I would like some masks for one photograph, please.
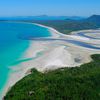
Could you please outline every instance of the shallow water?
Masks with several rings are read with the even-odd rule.
[[[32,38],[31,40],[37,41],[35,40],[39,41],[37,40],[44,41],[64,41],[75,45],[87,48],[91,49],[100,50],[100,45],[96,46],[93,45],[85,42],[83,42],[76,40],[74,40],[70,39],[72,40],[68,39],[62,38],[64,39],[60,38],[56,39],[58,38]]]
[[[18,64],[18,63],[26,61],[31,60],[31,58],[27,59],[23,59],[19,61],[19,58],[22,56],[29,46],[30,42],[30,40],[34,40],[34,41],[38,40],[43,41],[66,41],[64,42],[74,44],[76,45],[91,49],[100,50],[100,49],[99,45],[98,47],[91,44],[85,43],[87,42],[82,42],[77,40],[64,38],[63,39],[61,38],[52,38],[52,36],[48,28],[40,27],[40,26],[28,23],[24,23],[10,22],[0,22],[0,98],[1,96],[1,94],[6,83],[9,76],[9,74],[11,71],[10,67],[9,66]],[[82,36],[80,37],[84,37],[86,36],[82,34],[84,33],[78,35]],[[36,56],[36,57],[41,55],[41,52]],[[89,36],[87,36],[87,38],[92,38]],[[45,37],[49,37],[50,38],[45,38]],[[94,39],[93,36],[92,39]],[[96,37],[95,38],[96,40]],[[0,99],[1,100],[1,98]]]
[[[95,32],[91,33],[93,32],[89,32],[83,33],[85,32],[79,32],[81,33],[77,33],[77,35],[88,38],[92,39],[96,39],[99,40],[100,38],[100,37],[96,37],[88,36],[87,33],[91,34],[95,34]],[[99,32],[96,33],[100,34]]]
[[[0,22],[0,96],[2,92],[2,91],[7,80],[10,72],[12,70],[8,68],[10,67],[9,66],[16,62],[27,49],[29,46],[29,42],[30,44],[29,40],[24,40],[19,37],[25,38],[28,37],[46,37],[51,36],[51,35],[48,29],[46,28],[41,27],[33,24],[25,23],[9,22]]]

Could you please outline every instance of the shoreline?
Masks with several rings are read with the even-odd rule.
[[[38,57],[34,59],[29,61],[30,62],[25,61],[27,62],[22,62],[22,63],[15,66],[13,67],[15,68],[13,73],[10,73],[9,78],[6,85],[5,84],[4,93],[2,95],[2,99],[5,96],[9,89],[10,88],[20,80],[26,76],[27,71],[31,70],[33,68],[37,68],[37,70],[43,72],[47,70],[59,68],[66,66],[66,67],[70,66],[71,67],[70,65],[78,65],[88,62],[92,61],[91,60],[90,55],[93,54],[100,53],[99,51],[93,50],[87,51],[89,50],[85,48],[81,48],[81,46],[75,46],[72,44],[73,45],[69,44],[71,43],[67,44],[64,42],[55,41],[53,42],[54,41],[49,42],[49,41],[45,43],[46,42],[37,41],[34,43],[31,39],[30,42],[30,46],[24,54],[22,58],[27,57],[25,58],[29,58],[37,56],[37,53],[42,52],[40,53],[44,53]],[[34,24],[42,27],[48,28],[48,29],[51,33],[53,37],[58,38],[63,37],[67,38],[71,38],[69,35],[67,36],[62,33],[59,32],[55,29],[54,28],[42,25],[40,24],[32,23],[30,24]],[[75,57],[79,57],[81,61],[82,58],[82,62],[81,62],[77,64],[75,63],[74,59]],[[35,48],[36,46],[37,44],[39,47],[40,48]],[[77,49],[81,49],[80,50],[77,54]],[[41,60],[40,64],[37,64],[39,60],[40,62]],[[29,63],[31,66],[30,68],[28,65]],[[54,61],[53,65],[52,66],[52,61]],[[75,37],[71,37],[73,38],[71,39],[75,39]],[[34,56],[32,56],[33,54],[33,50],[34,52]],[[41,66],[45,65],[44,68]],[[45,58],[48,57],[48,59]],[[64,57],[62,56],[65,55]],[[62,60],[60,59],[63,58]],[[67,59],[68,61],[65,60]],[[49,69],[46,68],[48,67]],[[25,23],[27,23],[26,21]],[[87,41],[89,41],[88,39]],[[49,51],[49,55],[48,53]],[[85,62],[84,60],[85,58]],[[18,66],[18,70],[17,68]]]
[[[1,98],[3,98],[9,90],[9,88],[11,88],[14,84],[26,76],[26,74],[28,70],[31,70],[32,69],[32,67],[24,70],[22,73],[19,74],[22,74],[20,78],[19,77],[17,77],[17,79],[12,77],[12,76],[18,76],[17,74],[15,75],[12,73],[9,74],[9,77],[11,77],[11,78],[8,78],[7,82],[6,82],[6,85],[4,87],[3,91],[1,96],[3,96]],[[53,37],[58,37],[57,33],[60,33],[54,29],[49,27],[46,27],[47,26],[40,25],[35,23],[23,22],[23,23],[27,23],[28,24],[29,23],[29,24],[34,24],[35,25],[41,26],[41,27],[48,28],[49,31],[51,31],[51,33]],[[53,32],[52,31],[55,31],[56,34],[53,34]],[[37,50],[35,54],[37,54],[37,52],[39,52],[39,50]],[[14,82],[11,81],[14,80]],[[18,22],[19,24],[20,22]],[[8,21],[9,22],[9,21]],[[22,22],[21,22],[22,23]],[[52,29],[52,30],[51,29]],[[31,50],[30,50],[31,51]],[[11,82],[11,83],[10,83]]]
[[[51,30],[52,36],[60,35],[58,37],[62,36],[66,36],[66,35],[62,33],[51,27],[40,24],[34,23],[33,24],[46,28],[49,29],[50,32]],[[52,33],[56,33],[56,35],[54,34]]]

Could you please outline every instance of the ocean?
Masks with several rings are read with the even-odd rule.
[[[51,34],[47,28],[41,27],[37,25],[29,23],[21,22],[0,22],[0,98],[2,93],[2,92],[5,85],[9,76],[9,74],[11,71],[10,65],[17,61],[21,56],[27,49],[29,47],[29,43],[31,43],[26,39],[31,37],[33,38],[46,37],[50,37],[51,35]]]

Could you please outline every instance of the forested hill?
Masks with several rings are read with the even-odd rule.
[[[33,69],[31,74],[27,76],[23,79],[19,81],[16,85],[11,88],[11,89],[7,94],[4,99],[5,100],[100,100],[100,55],[92,55],[92,57],[93,61],[89,63],[81,65],[80,67],[68,68],[63,68],[48,72],[44,73],[44,74],[37,71],[38,70]]]
[[[100,28],[100,15],[93,15],[87,18],[88,19],[74,20],[70,19],[60,20],[44,20],[46,21],[42,20],[31,20],[30,22],[38,23],[41,24],[52,27],[65,34],[69,34],[70,32],[79,30],[90,29],[95,29]]]
[[[88,18],[85,20],[90,21],[96,23],[100,25],[100,15],[93,15]]]

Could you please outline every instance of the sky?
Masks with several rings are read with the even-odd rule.
[[[89,16],[94,14],[98,14],[99,16],[100,12],[100,0],[0,0],[0,16],[33,16],[42,15],[59,16]]]

